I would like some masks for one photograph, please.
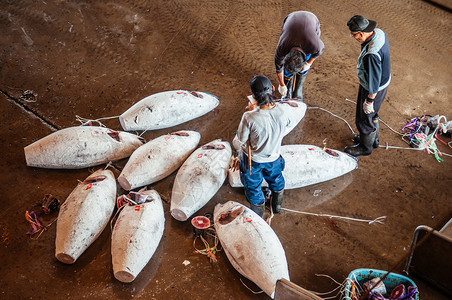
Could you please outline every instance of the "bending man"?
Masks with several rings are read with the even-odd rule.
[[[246,199],[250,204],[250,208],[262,217],[265,209],[265,199],[261,186],[264,177],[267,182],[272,193],[272,208],[275,213],[279,212],[282,205],[285,182],[282,172],[286,163],[280,153],[282,138],[295,127],[304,115],[305,107],[303,103],[296,104],[293,100],[289,103],[275,103],[274,88],[271,82],[266,76],[258,75],[251,80],[250,84],[252,96],[257,101],[257,107],[244,113],[232,144],[236,150],[241,150],[240,161],[240,175],[241,181],[244,186]]]
[[[290,14],[284,19],[282,31],[275,53],[275,68],[279,84],[278,90],[282,97],[295,98],[303,100],[302,88],[308,72],[314,60],[322,54],[324,50],[324,44],[320,38],[321,33],[319,20],[313,13],[306,11],[298,11]]]

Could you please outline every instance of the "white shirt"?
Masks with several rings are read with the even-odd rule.
[[[290,101],[297,104],[297,107],[293,107],[286,103],[276,103],[275,108],[263,110],[259,108],[246,112],[243,115],[235,137],[233,141],[234,148],[238,150],[241,149],[244,153],[248,153],[248,140],[250,141],[251,149],[251,159],[259,163],[272,162],[279,158],[282,139],[286,135],[297,125],[304,116],[306,109],[306,105],[302,102]]]

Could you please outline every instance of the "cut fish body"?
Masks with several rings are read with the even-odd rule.
[[[224,204],[216,204],[214,212],[214,226],[222,246],[230,262],[238,272],[256,284],[268,295],[273,298],[277,280],[283,278],[290,280],[285,252],[278,237],[271,227],[260,217],[250,209],[243,205],[234,201],[230,201]]]
[[[160,196],[155,190],[150,190],[139,193],[148,194],[148,201],[140,205],[132,206],[126,205],[121,211],[114,227],[112,235],[112,245],[111,250],[112,256],[113,270],[115,278],[122,282],[130,282],[134,280],[150,260],[158,246],[163,235],[165,219],[164,212]]]
[[[185,221],[194,213],[204,206],[216,193],[223,184],[226,177],[227,169],[230,162],[232,151],[229,143],[221,140],[215,140],[195,150],[184,163],[179,170],[176,176],[171,197],[171,213],[174,218],[180,221]]]
[[[169,175],[182,165],[182,164],[198,145],[201,135],[195,131],[181,131],[161,136],[148,142],[140,147],[132,154],[117,180],[125,190],[129,190],[150,184],[160,180]]]
[[[340,151],[329,149],[324,150],[319,147],[311,145],[285,145],[281,147],[281,154],[285,160],[285,170],[282,172],[285,180],[285,189],[293,189],[315,184],[333,179],[352,171],[358,167],[358,162],[356,158]],[[229,169],[228,174],[228,178],[229,184],[233,187],[243,187],[240,178],[240,171]],[[267,182],[264,180],[262,186],[268,186]]]
[[[219,101],[217,97],[203,92],[193,92],[182,90],[176,90],[174,91],[167,91],[151,95],[139,101],[123,113],[119,118],[122,128],[127,131],[136,130],[155,130],[175,126],[199,117],[209,112],[219,105]]]
[[[125,158],[131,155],[137,148],[143,144],[140,137],[130,133],[115,131],[104,127],[90,126],[78,126],[63,129],[55,132],[25,147],[24,149],[27,165],[33,167],[60,169],[77,169],[94,166]]]
[[[116,198],[116,182],[113,173],[108,170],[98,170],[81,183],[74,189],[60,208],[57,224],[56,237],[56,246],[55,255],[58,260],[67,264],[73,264],[78,258],[97,238],[100,235],[107,224],[114,210]],[[96,177],[100,178],[99,181],[89,180]]]

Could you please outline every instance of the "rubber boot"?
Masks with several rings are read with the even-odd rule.
[[[374,118],[376,119],[373,119],[374,126],[376,129],[376,135],[375,140],[373,144],[373,148],[378,148],[379,146],[379,137],[378,139],[379,131],[379,118]],[[356,144],[359,144],[360,142],[360,135],[354,135],[353,140]]]
[[[262,191],[264,195],[265,201],[265,203],[269,203],[271,199],[271,193],[272,193],[270,189],[268,188],[270,187],[262,187]]]
[[[250,209],[252,210],[262,218],[263,218],[263,216],[265,209],[265,201],[264,203],[255,205],[256,204],[250,204]]]
[[[371,154],[373,149],[373,144],[375,140],[376,133],[376,129],[375,131],[367,135],[362,134],[360,137],[360,143],[356,145],[352,146],[347,146],[343,151],[355,157],[360,156],[366,156]]]
[[[283,194],[284,190],[283,190],[275,192],[274,190],[272,193],[272,209],[274,213],[279,213],[280,211],[283,200]]]

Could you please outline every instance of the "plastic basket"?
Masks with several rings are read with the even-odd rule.
[[[378,270],[374,269],[355,269],[348,275],[347,280],[345,287],[344,300],[354,300],[357,298],[352,298],[352,291],[353,285],[351,281],[362,291],[362,287],[364,283],[376,277],[383,278],[387,273],[387,271]],[[393,273],[389,273],[383,281],[385,285],[388,292],[392,291],[395,287],[403,283],[407,289],[409,286],[416,287],[418,286],[409,278],[405,276],[399,274]],[[419,291],[417,291],[414,296],[415,300],[419,300]]]

